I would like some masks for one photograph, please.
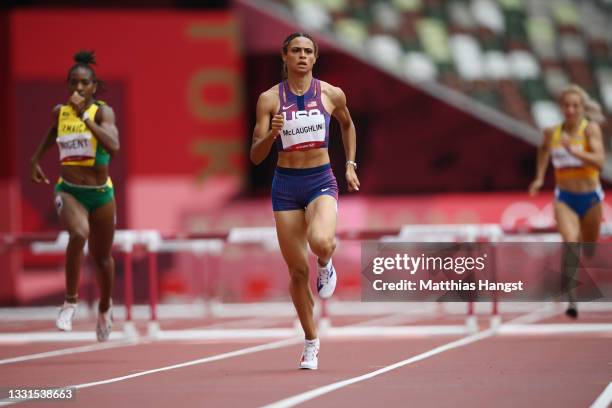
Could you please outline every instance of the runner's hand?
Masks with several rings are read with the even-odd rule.
[[[32,163],[31,168],[31,180],[37,183],[39,183],[43,182],[47,184],[49,184],[50,183],[39,164],[37,163]]]
[[[85,107],[85,98],[82,96],[75,90],[69,99],[69,103],[73,108],[79,117],[82,115],[84,107]]]
[[[540,189],[543,185],[543,180],[539,178],[535,178],[532,182],[529,187],[528,190],[530,196],[534,196],[538,194]]]
[[[347,182],[349,192],[359,191],[360,183],[356,174],[356,173],[355,169],[353,165],[347,165],[346,167],[346,171],[345,175]]]
[[[274,115],[271,121],[271,129],[269,133],[269,137],[276,139],[280,133],[284,125],[284,119],[283,115],[277,114],[278,115]]]

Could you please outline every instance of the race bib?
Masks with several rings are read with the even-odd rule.
[[[326,130],[325,116],[317,109],[312,109],[308,111],[303,111],[283,112],[285,119],[285,123],[281,132],[281,138],[283,150],[295,150],[310,149],[325,144]]]
[[[57,142],[60,153],[60,161],[65,161],[90,159],[95,157],[95,148],[92,134],[88,133],[80,134],[76,133],[74,134],[63,135],[57,138]]]
[[[580,159],[568,152],[563,146],[553,148],[551,152],[552,156],[552,161],[555,168],[577,167],[581,167],[585,164]],[[579,149],[583,149],[583,145],[576,145]]]

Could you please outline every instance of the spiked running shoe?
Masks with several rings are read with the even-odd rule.
[[[58,316],[56,320],[56,326],[59,330],[66,331],[72,331],[72,322],[77,308],[77,304],[75,303],[64,302],[64,304],[60,308]]]
[[[318,267],[317,290],[320,297],[325,299],[331,297],[334,292],[336,286],[337,280],[337,276],[334,266],[333,268],[331,258],[327,265],[322,267],[319,264]]]
[[[103,342],[107,341],[109,337],[112,330],[113,323],[112,310],[112,306],[104,313],[99,313],[98,316],[96,328],[96,334],[98,342]]]
[[[305,369],[316,370],[318,367],[318,354],[320,346],[320,341],[317,339],[313,341],[306,340],[304,346],[301,357],[299,367],[301,369]]]

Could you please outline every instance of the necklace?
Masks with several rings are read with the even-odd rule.
[[[304,91],[300,89],[296,89],[294,92],[294,90],[290,90],[297,96],[302,96],[304,93]]]
[[[309,85],[306,89],[301,89],[296,87],[291,84],[289,84],[289,88],[291,92],[297,96],[301,96],[303,95],[307,92],[310,87]]]

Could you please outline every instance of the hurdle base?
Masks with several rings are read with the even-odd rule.
[[[498,330],[502,323],[502,321],[501,316],[497,315],[492,315],[490,321],[490,328],[495,331]]]
[[[466,318],[466,329],[468,333],[472,334],[478,332],[479,327],[478,326],[477,316],[471,315]]]
[[[133,322],[131,321],[126,321],[123,325],[123,333],[126,339],[131,340],[135,340],[139,338],[138,332]]]
[[[328,333],[330,328],[332,327],[331,321],[329,317],[323,317],[319,319],[318,323],[318,327],[319,335],[324,335]]]
[[[157,338],[161,330],[160,326],[158,321],[150,321],[147,326],[147,334],[149,338],[153,338],[153,339]]]
[[[301,337],[305,336],[305,334],[303,328],[302,328],[300,320],[296,318],[293,325],[295,330],[296,334],[297,335]]]

